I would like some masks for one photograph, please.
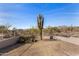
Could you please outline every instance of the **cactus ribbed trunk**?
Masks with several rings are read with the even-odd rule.
[[[39,29],[40,38],[42,41],[42,32],[44,21],[44,17],[42,15],[38,15],[37,20],[38,29]]]
[[[40,38],[42,41],[42,30],[41,28],[40,34]]]

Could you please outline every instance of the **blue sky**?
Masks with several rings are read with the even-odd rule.
[[[12,25],[13,27],[20,28],[28,28],[37,26],[37,16],[38,14],[42,14],[44,17],[44,22],[45,20],[44,25],[45,27],[50,26],[58,26],[65,25],[70,26],[72,24],[74,26],[79,26],[79,4],[78,4],[72,3],[74,4],[70,3],[69,4],[67,3],[50,3],[52,4],[48,3],[43,3],[45,4],[41,3],[37,4],[39,3],[36,4],[32,3],[21,3],[18,4],[16,3],[17,4],[13,3],[9,4],[11,3],[7,4],[9,3],[3,4],[0,3],[0,24],[7,24],[7,23]]]

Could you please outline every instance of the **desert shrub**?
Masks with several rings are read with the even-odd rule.
[[[26,42],[26,38],[21,36],[22,37],[19,37],[18,43],[25,43]]]
[[[36,43],[38,40],[35,40]]]
[[[37,40],[35,40],[35,36],[31,35],[33,36],[29,36],[23,37],[24,36],[19,37],[19,41],[17,42],[22,43],[26,43],[37,42]]]
[[[32,42],[31,37],[25,37],[26,41],[26,43],[31,43]]]

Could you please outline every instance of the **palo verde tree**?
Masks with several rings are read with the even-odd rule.
[[[42,31],[44,23],[44,18],[40,13],[37,18],[37,22],[40,35],[40,39],[42,40]]]

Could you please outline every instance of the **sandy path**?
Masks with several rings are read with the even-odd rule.
[[[29,50],[22,54],[25,56],[26,55],[31,56],[29,55],[33,56],[37,56],[35,55],[40,56],[48,56],[61,55],[67,55],[67,54],[60,50],[60,41],[39,41],[39,42],[34,44],[30,49],[29,47]]]
[[[6,53],[2,55],[9,56],[64,56],[75,55],[73,56],[78,55],[79,55],[79,46],[77,45],[72,44],[67,42],[56,40],[58,41],[52,41],[46,40],[48,41],[43,40],[41,41],[39,41],[35,43],[30,44],[26,44],[17,48],[12,50],[7,53]]]

